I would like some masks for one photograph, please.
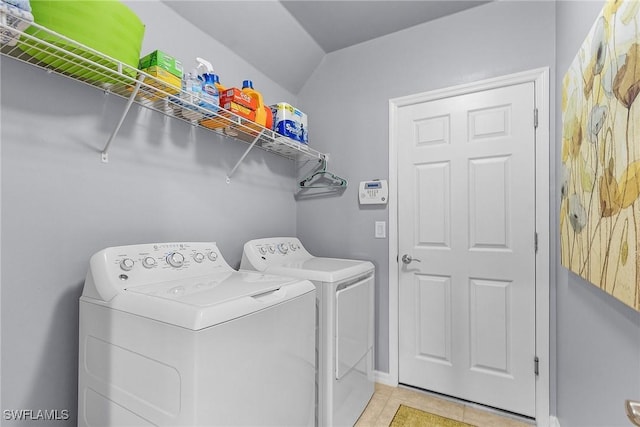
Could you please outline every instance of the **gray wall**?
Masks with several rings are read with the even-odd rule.
[[[1,183],[2,205],[1,335],[2,409],[69,409],[73,418],[55,425],[76,425],[78,303],[90,255],[104,247],[154,241],[217,241],[222,253],[232,266],[239,266],[243,241],[267,235],[294,235],[296,230],[296,207],[294,197],[294,162],[260,150],[253,150],[227,185],[224,178],[248,145],[227,140],[151,111],[134,106],[113,144],[108,165],[100,162],[100,151],[124,108],[124,100],[69,80],[3,57],[1,63]],[[130,2],[147,26],[143,54],[158,47],[177,56],[188,65],[197,54],[212,60],[229,86],[241,84],[242,79],[252,78],[268,99],[295,103],[297,99],[222,46],[184,22],[161,2]],[[12,425],[2,419],[1,425]]]
[[[251,77],[268,100],[296,103],[310,115],[312,147],[330,154],[330,170],[349,179],[350,187],[343,193],[293,200],[294,172],[291,162],[261,151],[253,151],[227,186],[223,178],[247,147],[134,106],[112,148],[109,165],[100,163],[99,152],[123,110],[123,100],[3,58],[0,65],[1,217],[1,371],[2,409],[70,409],[73,415],[68,425],[75,425],[77,374],[77,304],[90,254],[104,247],[138,242],[180,240],[216,240],[230,264],[239,265],[242,241],[259,236],[297,234],[315,255],[371,259],[377,266],[377,369],[388,373],[388,239],[374,239],[374,221],[388,221],[387,207],[361,208],[357,201],[357,182],[374,178],[388,179],[388,99],[549,65],[552,75],[560,81],[601,8],[603,2],[496,2],[327,55],[297,99],[236,55],[191,26],[159,2],[127,2],[147,24],[143,54],[157,47],[177,55],[188,68],[195,55],[211,59],[225,84],[234,86]],[[557,364],[552,357],[552,413],[557,413],[563,427],[627,425],[621,403],[626,398],[640,399],[640,315],[557,265],[557,241],[551,258],[556,280],[552,280],[552,316],[552,344],[557,334]],[[560,142],[560,94],[552,80],[552,133]],[[552,171],[552,234],[557,233],[555,171]],[[551,159],[559,163],[559,142]],[[165,30],[169,21],[181,32]],[[557,409],[554,383],[557,379]]]
[[[298,234],[311,251],[318,255],[371,259],[377,267],[376,292],[376,368],[383,372],[389,372],[388,253],[388,239],[374,239],[374,221],[388,221],[388,208],[359,208],[357,197],[357,182],[375,178],[388,179],[388,99],[555,64],[554,63],[555,7],[553,2],[513,2],[495,2],[330,54],[324,60],[299,94],[301,108],[310,115],[310,141],[321,150],[331,154],[330,170],[349,179],[349,189],[339,197],[301,200],[298,204]]]
[[[610,427],[631,425],[624,414],[624,399],[640,400],[640,314],[562,267],[556,259],[557,282],[557,415],[563,427],[577,427],[602,426]],[[558,89],[556,93],[556,133],[556,171],[560,170],[561,128],[561,81],[603,6],[604,2],[583,2],[563,1],[557,3],[557,67],[555,75]],[[557,183],[557,194],[561,194]],[[557,216],[553,219],[557,227]]]

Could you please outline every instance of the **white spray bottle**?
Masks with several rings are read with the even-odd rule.
[[[199,77],[202,82],[202,106],[214,112],[217,112],[219,108],[219,93],[217,87],[215,86],[214,71],[211,63],[197,56],[196,60],[198,63],[198,68]]]
[[[182,116],[187,119],[196,122],[202,118],[203,114],[196,108],[202,104],[202,83],[198,77],[197,69],[194,69],[190,72],[184,74],[182,84],[183,91],[181,97],[187,102],[183,104],[182,112]]]

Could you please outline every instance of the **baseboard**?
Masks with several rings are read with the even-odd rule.
[[[393,379],[389,373],[384,372],[375,370],[374,373],[374,381],[377,383],[383,384],[388,386],[397,387],[398,385],[397,381]]]
[[[554,416],[550,416],[550,427],[561,427],[560,424],[559,420],[558,418]]]

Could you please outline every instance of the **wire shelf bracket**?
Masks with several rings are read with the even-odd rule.
[[[141,85],[145,78],[144,74],[139,74],[134,88],[130,96],[122,114],[119,121],[109,137],[101,153],[101,159],[103,163],[108,163],[108,150],[111,144],[121,127],[130,109],[134,102]]]
[[[251,150],[260,139],[263,134],[263,133],[262,129],[254,139],[250,145],[245,151],[238,161],[237,161],[235,165],[227,175],[226,178],[226,182],[228,185],[231,181],[231,177],[235,172],[239,166],[246,157]]]

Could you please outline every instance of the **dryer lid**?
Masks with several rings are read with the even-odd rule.
[[[374,266],[371,262],[367,261],[333,258],[313,257],[288,260],[278,265],[271,265],[265,270],[272,274],[276,274],[310,280],[334,283],[373,271]]]

